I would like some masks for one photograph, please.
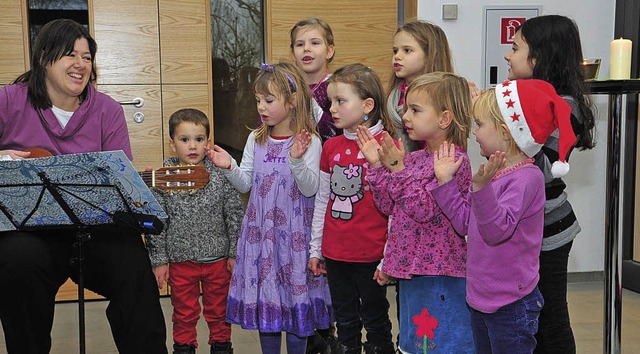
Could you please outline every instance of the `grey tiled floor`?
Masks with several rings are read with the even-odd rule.
[[[577,342],[577,350],[579,354],[603,353],[603,282],[589,282],[587,283],[569,283],[569,301],[572,323]],[[103,301],[86,303],[86,342],[87,354],[117,353],[110,332],[104,312],[107,303]],[[77,304],[73,303],[57,304],[54,326],[52,333],[53,339],[52,354],[67,354],[78,353],[78,347]],[[622,310],[622,353],[640,353],[640,294],[624,290],[622,297],[623,301]],[[257,334],[253,331],[246,331],[234,325],[232,339],[236,354],[249,354],[260,353],[260,349]],[[198,326],[199,340],[201,347],[198,352],[200,354],[209,353],[206,325],[202,319]],[[166,321],[170,326],[171,306],[168,298],[162,298]],[[395,305],[394,292],[391,288],[387,295],[392,306],[389,313],[395,314]],[[3,335],[0,330],[0,354],[6,354]],[[167,346],[171,345],[171,331],[169,327],[167,334],[168,338]],[[394,336],[397,329],[397,323],[394,319]]]

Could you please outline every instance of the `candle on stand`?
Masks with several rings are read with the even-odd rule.
[[[610,45],[610,69],[609,78],[615,80],[630,79],[631,63],[631,59],[632,41],[627,39],[620,38],[612,41]]]

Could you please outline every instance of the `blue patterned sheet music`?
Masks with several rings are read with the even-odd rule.
[[[84,225],[94,225],[111,223],[113,214],[117,212],[131,212],[140,214],[153,215],[165,220],[167,216],[123,151],[110,151],[56,156],[43,158],[8,161],[0,161],[0,231],[15,230],[19,228],[34,229],[55,226],[70,226],[74,224],[49,191],[44,187],[43,178],[48,178],[52,184],[59,186],[60,195]]]

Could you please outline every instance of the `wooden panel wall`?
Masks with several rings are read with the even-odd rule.
[[[202,84],[211,81],[211,68],[209,58],[211,54],[209,36],[205,36],[203,28],[207,29],[206,33],[210,33],[209,1],[195,0],[159,0],[160,36],[162,79],[163,84],[189,83]]]
[[[23,73],[29,65],[28,60],[28,39],[26,39],[25,28],[22,20],[23,16],[23,2],[19,0],[3,1],[2,9],[0,12],[0,41],[3,45],[1,50],[4,55],[0,55],[0,85],[10,84],[18,75]]]
[[[163,85],[162,93],[163,99],[163,116],[164,142],[163,146],[165,156],[176,155],[170,151],[169,143],[169,119],[171,114],[176,111],[183,108],[193,108],[198,109],[207,114],[210,124],[212,136],[213,134],[213,115],[208,111],[212,109],[212,100],[210,100],[212,91],[209,86],[206,84],[176,85]]]
[[[169,147],[168,123],[171,113],[183,108],[196,108],[205,113],[209,119],[213,141],[213,85],[211,59],[211,36],[210,1],[196,0],[159,0],[160,49],[162,70],[161,75],[162,85],[164,141],[163,149],[165,157],[172,154]]]
[[[359,62],[372,67],[379,75],[385,86],[392,73],[391,69],[393,36],[397,28],[397,0],[391,0],[347,1],[339,2],[328,0],[279,0],[266,2],[265,9],[267,17],[266,21],[267,57],[270,63],[277,62],[282,58],[291,59],[289,31],[297,21],[309,17],[316,17],[321,18],[328,22],[334,32],[336,51],[334,59],[330,65],[330,70],[334,71],[344,65]]]
[[[96,57],[96,63],[98,70],[98,85],[113,84],[117,85],[130,84],[160,84],[159,36],[158,19],[158,6],[156,0],[125,1],[121,0],[101,0],[92,2],[93,22],[92,26],[95,40],[98,44],[98,51]]]

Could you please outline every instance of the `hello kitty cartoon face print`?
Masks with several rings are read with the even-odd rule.
[[[331,191],[330,198],[333,202],[331,209],[331,216],[336,219],[349,220],[353,217],[353,204],[363,199],[364,196],[362,174],[363,176],[363,167],[359,165],[350,164],[346,166],[335,165],[331,174],[330,181],[330,185]]]

